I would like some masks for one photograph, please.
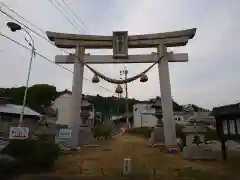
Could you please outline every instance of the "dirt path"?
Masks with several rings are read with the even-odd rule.
[[[162,152],[160,148],[147,147],[147,139],[129,135],[122,135],[103,143],[102,147],[84,147],[81,152],[77,152],[67,155],[62,155],[56,163],[54,171],[42,176],[37,175],[37,178],[30,176],[25,176],[21,178],[25,180],[30,179],[80,179],[84,177],[120,177],[123,167],[123,158],[131,158],[132,166],[132,172],[140,177],[146,176],[150,178],[155,171],[156,177],[175,179],[177,172],[174,170],[179,167],[183,169],[187,167],[194,168],[194,171],[189,171],[194,175],[203,171],[210,172],[222,172],[226,170],[223,164],[218,162],[204,162],[198,161],[192,162],[178,159],[176,155],[169,154]]]
[[[167,168],[171,167],[173,168],[175,159],[173,155],[168,157],[168,160],[166,161],[165,153],[160,152],[160,148],[153,148],[147,146],[147,140],[139,137],[128,135],[122,135],[114,138],[105,143],[102,147],[84,147],[81,152],[77,152],[67,155],[62,155],[56,163],[54,172],[49,173],[48,176],[55,175],[60,177],[67,176],[72,178],[80,176],[101,176],[105,175],[109,176],[116,175],[120,176],[123,168],[123,158],[131,158],[132,166],[132,171],[137,174],[152,174],[154,168],[156,168],[158,173],[159,173]],[[26,175],[24,178],[27,179]]]
[[[149,173],[149,174],[153,171],[153,167],[160,164],[162,158],[164,160],[164,153],[160,153],[160,149],[155,148],[151,148],[147,146],[147,141],[144,139],[139,137],[127,135],[122,135],[124,136],[119,136],[107,143],[102,147],[85,147],[81,153],[74,154],[67,157],[61,157],[56,165],[56,173],[65,174],[79,174],[81,170],[81,161],[83,166],[82,172],[86,175],[101,175],[102,173],[107,174],[117,173],[120,174],[123,168],[123,158],[131,158],[132,161],[133,171],[137,172],[141,171],[141,173]],[[166,167],[166,161],[162,164]],[[170,163],[170,158],[167,162]],[[71,167],[68,166],[71,165]]]

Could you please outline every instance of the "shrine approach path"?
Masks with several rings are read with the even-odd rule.
[[[134,177],[148,179],[154,176],[157,178],[166,178],[175,179],[177,175],[176,169],[180,168],[184,169],[193,167],[198,170],[197,172],[203,171],[204,172],[224,172],[225,167],[217,162],[193,162],[180,159],[177,155],[165,153],[160,147],[152,148],[154,147],[148,147],[148,140],[144,138],[127,134],[125,134],[103,142],[101,147],[84,147],[80,152],[72,152],[68,154],[61,155],[55,164],[54,170],[48,173],[31,175],[24,175],[18,180],[39,179],[53,180],[82,179],[105,179],[110,178],[119,179],[116,177],[120,177],[123,170],[123,164],[124,158],[130,158],[132,166],[132,173]]]

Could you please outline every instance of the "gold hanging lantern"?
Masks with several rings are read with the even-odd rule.
[[[123,92],[123,90],[120,84],[118,84],[115,91],[117,94],[122,94]]]
[[[148,76],[146,74],[142,74],[140,78],[140,82],[147,82],[148,80]]]
[[[92,83],[99,83],[100,81],[99,77],[95,74],[94,75],[92,79]]]

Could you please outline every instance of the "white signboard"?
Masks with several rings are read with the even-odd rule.
[[[9,135],[9,139],[27,139],[28,137],[29,132],[29,128],[27,127],[10,127]]]
[[[62,139],[67,139],[71,138],[72,134],[72,129],[60,129],[59,132],[58,137]]]

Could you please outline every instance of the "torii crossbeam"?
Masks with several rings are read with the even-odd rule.
[[[188,53],[183,53],[175,54],[167,51],[167,47],[185,46],[188,42],[188,40],[193,38],[196,32],[195,28],[191,29],[169,32],[163,33],[136,35],[130,35],[125,31],[117,32],[113,32],[113,36],[85,35],[70,34],[50,32],[47,31],[48,40],[54,41],[55,45],[60,48],[72,48],[76,49],[75,55],[57,55],[55,61],[57,63],[68,63],[66,64],[74,63],[74,70],[72,92],[72,113],[71,122],[68,126],[73,129],[72,138],[70,144],[72,147],[76,147],[79,143],[79,135],[78,137],[79,127],[83,126],[80,115],[81,108],[82,94],[83,76],[84,64],[78,59],[80,58],[84,63],[93,64],[120,63],[155,63],[161,56],[165,57],[158,63],[161,94],[161,100],[163,112],[164,134],[166,147],[170,147],[177,145],[176,139],[175,124],[173,117],[173,109],[171,92],[169,72],[168,62],[184,62],[188,61]],[[157,53],[138,55],[128,55],[128,48],[148,48],[157,47]],[[93,55],[85,54],[85,49],[107,49],[106,48],[113,49],[113,55]]]

